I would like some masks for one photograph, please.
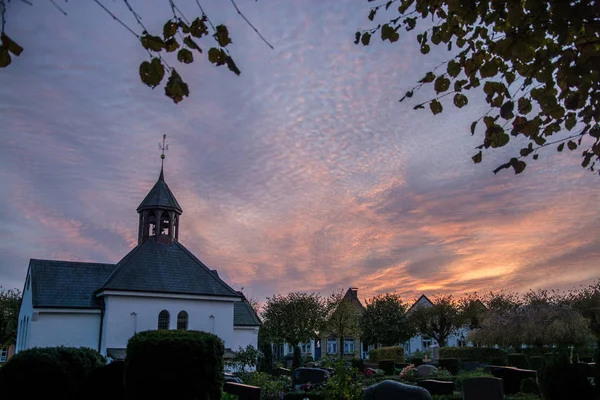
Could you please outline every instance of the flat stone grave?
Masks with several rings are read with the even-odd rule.
[[[503,380],[499,378],[485,377],[477,377],[473,378],[467,379],[463,382],[463,400],[504,400]]]
[[[363,397],[363,400],[432,400],[430,393],[424,388],[417,386],[408,385],[398,382],[390,380],[386,380],[371,386],[365,389]]]

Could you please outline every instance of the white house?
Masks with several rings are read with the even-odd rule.
[[[17,351],[34,347],[60,346],[90,347],[114,359],[123,359],[128,339],[137,332],[158,329],[200,330],[216,334],[224,341],[225,348],[236,350],[249,344],[257,348],[257,338],[260,321],[242,294],[236,291],[220,278],[216,271],[210,269],[179,242],[179,229],[182,210],[166,183],[162,167],[159,179],[137,209],[139,216],[138,245],[116,264],[109,264],[31,259],[27,273],[19,316]]]

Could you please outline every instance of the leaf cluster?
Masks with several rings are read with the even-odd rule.
[[[10,345],[16,343],[18,324],[18,317],[22,295],[20,291],[16,289],[4,289],[0,287],[0,348],[9,346]]]
[[[418,305],[410,311],[409,318],[411,323],[420,334],[429,336],[437,341],[440,347],[444,347],[447,339],[450,335],[456,333],[458,329],[464,325],[463,315],[460,311],[459,303],[454,299],[452,295],[437,295],[431,300],[432,304],[422,305]]]
[[[582,166],[596,172],[596,165],[600,160],[600,8],[594,1],[580,0],[569,1],[557,0],[390,0],[385,5],[386,10],[393,4],[397,4],[397,16],[386,23],[356,34],[355,44],[370,45],[371,37],[379,32],[382,41],[398,42],[400,30],[410,31],[417,28],[419,22],[431,18],[434,26],[422,30],[416,37],[421,54],[429,54],[432,45],[443,46],[453,54],[452,58],[426,73],[416,86],[405,94],[400,101],[412,97],[414,92],[425,85],[432,84],[436,94],[435,98],[415,106],[418,110],[427,104],[434,115],[443,112],[442,98],[453,94],[454,107],[461,108],[468,104],[467,92],[480,87],[491,110],[471,124],[471,133],[475,134],[479,122],[483,120],[483,142],[472,159],[476,164],[483,160],[483,150],[504,147],[514,138],[522,137],[529,143],[507,162],[499,166],[494,172],[511,167],[517,175],[527,167],[524,159],[531,155],[534,160],[538,158],[538,149],[555,144],[560,153],[566,146],[571,152],[581,148],[583,139],[591,145],[582,151]],[[368,18],[373,21],[381,6],[371,8]],[[550,140],[552,135],[560,136],[555,140]]]
[[[385,293],[374,297],[371,301],[367,302],[359,320],[359,324],[362,340],[368,343],[375,344],[381,344],[385,346],[391,346],[405,341],[409,339],[414,335],[414,331],[407,317],[407,306],[396,293]]]
[[[176,59],[183,64],[190,64],[194,62],[194,51],[202,55],[203,51],[197,41],[209,35],[208,19],[206,15],[202,15],[202,17],[198,17],[188,24],[180,18],[175,17],[166,21],[163,27],[162,36],[156,36],[144,31],[140,37],[141,44],[151,55],[150,61],[145,61],[140,64],[139,72],[142,82],[152,88],[160,85],[165,75],[165,70],[170,71],[170,75],[165,86],[165,95],[177,103],[189,95],[189,87],[175,69],[166,64],[161,53],[177,53]],[[211,47],[208,51],[208,60],[217,66],[226,65],[233,72],[239,76],[241,72],[225,47],[232,43],[228,29],[225,25],[219,25],[214,28],[213,38],[217,43],[218,47]]]

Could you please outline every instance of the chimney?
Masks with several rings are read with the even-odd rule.
[[[215,275],[220,278],[218,273],[216,269],[214,269],[210,271],[214,272],[212,273]]]
[[[358,298],[357,294],[358,290],[358,288],[357,287],[353,287],[351,288],[350,289],[350,290],[354,296]]]

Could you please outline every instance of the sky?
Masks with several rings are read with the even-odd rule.
[[[460,110],[445,102],[445,112],[434,116],[427,110],[413,110],[414,105],[434,96],[428,87],[406,103],[397,100],[427,72],[450,56],[444,48],[421,56],[414,35],[403,33],[398,44],[373,40],[370,47],[354,45],[354,32],[371,26],[366,0],[237,1],[239,8],[275,49],[270,49],[238,15],[229,1],[205,0],[201,3],[214,24],[227,24],[233,41],[229,49],[242,73],[238,76],[196,54],[196,63],[181,65],[172,57],[167,59],[190,85],[191,96],[176,106],[159,87],[151,90],[140,81],[137,67],[149,57],[134,37],[93,2],[57,2],[68,14],[64,16],[48,1],[9,3],[6,32],[26,50],[0,74],[0,286],[22,288],[30,258],[117,263],[137,242],[138,215],[135,210],[158,177],[160,169],[159,141],[167,133],[168,148],[164,177],[183,209],[179,241],[232,285],[254,299],[296,291],[328,293],[356,286],[361,300],[386,292],[397,292],[408,302],[422,294],[480,292],[502,289],[521,292],[539,288],[568,289],[600,278],[600,178],[580,167],[580,154],[548,149],[519,176],[508,170],[495,175],[493,169],[518,153],[519,142],[485,154],[482,164],[474,165],[471,158],[483,138],[470,135],[469,124],[487,111],[483,97],[473,91],[468,106]],[[172,15],[167,0],[131,0],[150,33],[161,33],[163,23]],[[122,2],[103,0],[104,4],[135,31],[142,31]],[[201,14],[195,1],[181,0],[175,2],[190,20]],[[213,44],[207,37],[199,42],[206,49]]]

